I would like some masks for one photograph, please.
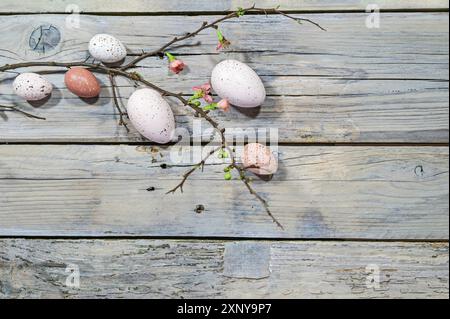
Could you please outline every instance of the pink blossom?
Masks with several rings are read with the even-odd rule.
[[[232,43],[225,39],[221,41],[220,40],[217,46],[216,47],[216,51],[220,51],[222,49],[227,49],[231,44]]]
[[[180,60],[174,60],[169,64],[169,68],[173,73],[178,74],[182,71],[185,67],[186,66],[184,62]]]
[[[202,97],[207,103],[211,103],[213,102],[213,98],[211,95],[211,87],[210,83],[206,83],[200,86],[193,87],[193,90],[199,93],[199,97]]]
[[[227,99],[223,99],[217,103],[218,108],[222,109],[223,111],[228,112],[230,109],[230,104],[228,100]]]
[[[205,94],[210,94],[211,88],[211,87],[210,83],[206,83],[200,86],[193,87],[193,90],[196,91],[201,91]]]
[[[204,102],[211,103],[213,102],[213,97],[210,95],[206,95],[202,98],[206,101]]]
[[[216,48],[217,52],[218,51],[224,48],[224,49],[228,48],[231,44],[230,41],[229,41],[223,36],[222,32],[218,29],[217,30],[217,35],[219,42]]]

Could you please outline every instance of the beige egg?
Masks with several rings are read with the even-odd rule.
[[[16,77],[13,83],[13,89],[16,94],[21,97],[28,101],[36,101],[41,100],[49,96],[53,89],[53,85],[46,79],[42,76],[38,74],[34,73],[23,73]]]
[[[266,96],[266,92],[263,84],[260,78],[253,69],[244,63],[234,60],[225,60],[216,65],[212,72],[211,79],[211,85],[215,92],[220,98],[228,100],[232,105],[245,108],[258,107],[264,103]]]
[[[258,143],[250,143],[245,146],[242,158],[242,161],[245,168],[255,174],[260,175],[270,175],[275,174],[278,169],[278,160],[271,151],[270,148]]]
[[[169,105],[163,97],[156,91],[148,88],[144,88],[135,91],[130,97],[127,104],[127,111],[130,121],[139,133],[151,141],[162,144],[166,144],[172,140],[175,130],[175,120],[174,115]]]
[[[90,40],[89,45],[89,52],[93,58],[102,62],[107,63],[114,63],[118,62],[122,60],[126,57],[127,53],[125,46],[117,39],[111,35],[105,34],[97,34]]]

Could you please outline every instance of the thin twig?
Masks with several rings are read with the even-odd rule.
[[[238,12],[232,12],[212,22],[203,22],[201,26],[193,32],[189,32],[182,36],[176,36],[170,41],[159,48],[155,50],[145,53],[137,57],[127,64],[120,69],[126,70],[134,67],[141,61],[149,57],[159,56],[163,56],[165,51],[174,44],[196,36],[201,32],[206,29],[212,28],[216,28],[219,23],[235,18],[239,17]],[[249,12],[262,12],[266,14],[279,14],[284,16],[297,22],[302,22],[302,21],[310,23],[316,26],[325,32],[327,30],[321,26],[317,23],[309,19],[303,18],[298,18],[285,13],[281,11],[276,8],[270,9],[256,8],[253,4],[253,6],[241,10],[246,13]]]
[[[0,112],[7,112],[5,111],[16,112],[24,115],[27,117],[36,119],[41,120],[46,120],[46,118],[38,116],[28,112],[22,110],[14,106],[6,106],[0,105]]]
[[[117,87],[114,77],[114,75],[110,74],[109,73],[109,77],[112,89],[113,97],[113,101],[115,106],[119,113],[119,125],[124,126],[127,132],[131,132],[130,131],[124,119],[124,117],[125,115],[120,106],[116,91],[116,87]]]
[[[166,194],[170,194],[170,193],[174,194],[179,188],[182,193],[183,193],[183,187],[185,183],[192,174],[197,170],[201,168],[203,172],[204,165],[205,165],[207,160],[214,154],[222,148],[222,146],[219,147],[214,149],[207,154],[202,160],[202,161],[193,166],[193,168],[192,168],[184,174],[182,179],[180,183],[175,187],[166,193]]]
[[[327,31],[326,29],[319,24],[309,19],[305,18],[301,18],[297,17],[287,14],[286,13],[275,8],[271,9],[267,9],[259,8],[254,7],[252,10],[254,11],[263,12],[266,14],[278,14],[300,23],[302,22],[306,22],[311,24],[317,27],[323,31]]]
[[[246,177],[246,169],[240,166],[234,166],[235,169],[239,172],[240,178],[247,188],[251,194],[257,198],[261,203],[265,209],[267,214],[271,217],[272,221],[279,227],[284,230],[284,228],[282,224],[278,221],[272,213],[269,206],[268,202],[260,195],[254,190],[250,183],[250,179]]]

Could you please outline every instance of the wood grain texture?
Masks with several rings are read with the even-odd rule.
[[[140,14],[144,13],[185,12],[213,12],[234,10],[240,6],[245,7],[251,6],[255,1],[241,0],[223,0],[219,1],[203,0],[188,1],[182,0],[171,1],[157,0],[129,0],[125,2],[118,0],[110,0],[106,6],[102,1],[82,0],[55,0],[51,1],[47,0],[28,0],[19,3],[13,0],[2,0],[0,3],[0,13],[15,13],[19,12],[40,13],[54,13],[71,12],[75,8],[67,6],[75,3],[78,7],[75,12],[92,13],[116,13],[131,12]],[[310,0],[258,0],[256,2],[259,7],[275,7],[279,5],[282,10],[321,11],[366,10],[367,4],[377,4],[381,10],[399,10],[424,9],[428,10],[439,9],[448,9],[449,5],[448,0],[373,0],[369,1],[353,0],[328,0],[324,1]]]
[[[284,143],[345,142],[419,142],[448,143],[448,82],[420,81],[383,81],[337,80],[313,78],[302,78],[298,85],[302,86],[302,94],[298,96],[270,96],[263,107],[252,112],[234,109],[229,113],[215,112],[214,117],[220,121],[227,130],[228,139],[242,136],[245,132],[269,130],[278,130],[279,141]],[[109,88],[103,86],[101,98],[91,106],[91,102],[78,99],[61,86],[54,94],[54,99],[43,107],[35,108],[26,105],[23,109],[45,117],[46,121],[32,120],[21,115],[9,113],[0,113],[0,142],[125,142],[146,140],[131,126],[131,131],[127,133],[125,128],[118,126],[118,115],[112,103],[112,94]],[[168,99],[174,112],[178,128],[186,128],[194,139],[201,138],[206,141],[210,138],[208,122],[192,118],[192,113],[173,99]],[[119,88],[125,105],[134,88],[129,86],[123,86]],[[279,77],[275,80],[282,88],[286,78]]]
[[[176,49],[177,53],[191,66],[188,72],[179,76],[168,76],[166,61],[150,59],[137,69],[143,76],[168,89],[189,94],[191,87],[207,81],[211,70],[216,63],[225,58],[235,58],[246,62],[260,74],[267,88],[269,97],[264,107],[253,114],[243,114],[237,110],[228,116],[218,115],[227,128],[246,127],[276,127],[280,129],[280,138],[284,142],[448,142],[448,13],[385,13],[382,19],[382,29],[376,30],[364,27],[365,14],[320,14],[311,16],[328,28],[329,32],[321,32],[308,25],[298,27],[290,21],[272,16],[267,18],[245,17],[242,21],[225,23],[223,30],[233,41],[234,51],[218,55],[214,49],[216,40],[213,33],[203,34],[190,44],[200,41],[203,45]],[[195,29],[206,17],[133,17],[133,24],[122,17],[100,16],[82,16],[80,30],[67,30],[64,15],[44,15],[40,16],[6,16],[0,18],[0,25],[7,34],[14,34],[14,40],[2,40],[0,64],[28,60],[79,60],[86,57],[86,51],[83,47],[94,33],[107,31],[118,36],[134,52],[142,47],[149,49],[154,48],[182,30]],[[106,78],[101,77],[103,92],[100,101],[83,101],[76,98],[63,87],[62,74],[46,75],[56,86],[52,99],[34,111],[48,118],[48,122],[37,122],[8,114],[2,114],[0,142],[26,141],[108,142],[141,140],[135,131],[127,135],[124,129],[118,127]],[[29,32],[41,24],[51,24],[62,30],[62,42],[55,50],[44,55],[33,52],[28,46]],[[24,104],[12,95],[11,84],[14,74],[3,74],[0,84],[0,102]],[[193,129],[187,112],[174,105],[178,125]],[[132,83],[122,80],[120,90],[125,102],[134,89]],[[278,35],[280,29],[288,41],[280,42]],[[261,37],[248,37],[257,28]],[[160,25],[166,26],[162,35]]]
[[[223,165],[217,162],[208,164],[203,173],[198,172],[186,183],[184,194],[164,195],[177,184],[181,176],[193,162],[191,148],[175,146],[171,149],[160,149],[148,146],[28,145],[2,145],[0,149],[0,235],[71,236],[118,236],[122,235],[175,236],[206,236],[282,238],[448,239],[449,224],[448,183],[448,147],[280,147],[280,169],[271,181],[254,180],[254,186],[269,202],[274,214],[285,227],[284,231],[274,225],[257,202],[245,189],[239,180],[227,182],[223,180]],[[197,205],[203,205],[206,210],[199,215],[195,212]],[[155,187],[154,191],[146,191],[150,187]]]
[[[340,242],[275,242],[271,241],[243,242],[164,240],[43,240],[1,239],[0,244],[0,298],[209,298],[449,298],[449,272],[448,243],[380,243]],[[245,252],[254,245],[267,251],[265,263],[270,266],[267,274],[257,278],[243,278],[227,272],[226,265],[232,263],[237,267],[247,264]],[[80,274],[80,288],[66,287],[67,267],[78,267]],[[373,267],[379,271],[379,287],[367,287],[366,282],[376,272],[370,272]],[[233,260],[229,260],[229,249],[233,249]]]

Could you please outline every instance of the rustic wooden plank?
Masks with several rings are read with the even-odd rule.
[[[246,7],[251,6],[254,2],[246,0],[239,0],[217,1],[203,0],[187,1],[179,0],[175,1],[153,0],[130,0],[126,1],[112,0],[106,5],[100,1],[84,0],[42,0],[38,1],[34,0],[27,0],[19,3],[13,0],[3,0],[0,4],[0,13],[15,13],[19,12],[38,13],[58,13],[76,10],[76,12],[91,13],[115,13],[132,12],[141,14],[146,13],[185,12],[213,12],[235,10],[238,6]],[[282,10],[319,11],[366,10],[368,4],[375,4],[379,6],[381,10],[425,10],[448,9],[449,5],[448,0],[394,0],[373,0],[369,1],[351,0],[328,0],[324,1],[308,0],[259,0],[256,4],[260,7],[275,7],[279,5]],[[70,5],[75,5],[79,8],[67,7]]]
[[[313,298],[449,298],[448,243],[416,243],[336,242],[275,242],[271,241],[245,242],[174,240],[46,240],[2,239],[0,243],[0,298]],[[244,254],[253,246],[268,252],[266,256],[255,263],[264,263],[268,269],[264,276],[244,278],[225,269],[231,264],[237,267],[247,265],[246,271],[251,273],[255,260]],[[67,287],[66,282],[70,269],[79,270],[79,288]],[[373,278],[377,278],[372,287],[366,283]]]
[[[391,81],[341,80],[314,78],[302,78],[298,84],[302,91],[300,96],[269,96],[264,107],[254,112],[243,112],[234,108],[230,113],[215,112],[214,116],[226,127],[228,137],[241,136],[241,131],[277,129],[280,142],[288,143],[333,142],[421,142],[448,143],[448,82],[420,81]],[[118,116],[112,101],[111,89],[105,86],[102,90],[102,97],[93,105],[88,101],[84,101],[75,97],[63,87],[58,88],[54,99],[44,107],[36,108],[26,105],[23,109],[45,117],[46,121],[32,120],[21,115],[8,113],[0,114],[0,142],[124,142],[145,140],[131,127],[130,133],[118,125]],[[192,113],[173,99],[169,99],[174,111],[178,127],[188,129],[194,139],[201,136],[205,141],[210,138],[208,123],[192,117]],[[125,105],[135,87],[123,86],[119,88]],[[282,88],[286,88],[285,83],[290,82],[290,78],[278,77],[273,80]],[[201,122],[202,131],[192,129]]]
[[[448,80],[448,36],[448,12],[437,13],[386,13],[382,15],[379,29],[365,27],[366,14],[339,13],[335,14],[309,14],[305,16],[323,25],[328,31],[324,32],[309,24],[299,25],[288,19],[278,16],[257,17],[249,16],[223,22],[222,31],[233,43],[227,57],[235,57],[251,64],[259,64],[260,75],[319,76],[354,78],[433,79]],[[134,16],[131,23],[129,17],[88,15],[80,17],[80,28],[72,28],[65,15],[20,15],[0,17],[0,25],[6,36],[1,43],[1,63],[11,63],[26,60],[84,60],[87,56],[87,43],[94,34],[107,32],[116,36],[128,47],[130,54],[157,48],[175,36],[196,29],[205,20],[213,20],[220,16],[158,16],[152,17]],[[168,76],[167,67],[160,69],[160,59],[151,59],[141,65],[146,68],[138,71],[145,75],[153,75],[154,80],[178,82],[189,80],[204,80],[209,76],[210,67],[227,56],[216,51],[217,38],[214,32],[206,31],[188,42],[186,47],[177,48],[174,52],[180,55],[209,55],[205,57],[186,58],[192,68],[181,76]],[[29,44],[30,34],[41,25],[51,25],[59,30],[61,37],[60,43],[44,53],[33,51]],[[279,33],[283,34],[284,41],[280,41]],[[186,90],[186,83],[181,87]]]
[[[351,14],[314,15],[315,19],[329,27],[329,32],[320,32],[306,25],[298,29],[289,21],[274,16],[262,21],[247,16],[238,27],[235,23],[227,23],[224,28],[235,44],[235,51],[219,55],[214,51],[215,35],[208,33],[198,38],[205,45],[179,49],[180,56],[191,66],[189,72],[180,76],[169,76],[165,61],[151,59],[138,69],[140,73],[163,87],[188,94],[192,86],[206,81],[214,64],[227,57],[236,58],[249,63],[261,75],[270,96],[258,115],[235,111],[230,115],[218,115],[227,127],[271,127],[280,127],[280,139],[288,142],[448,142],[448,14],[383,14],[382,27],[379,31],[362,27],[365,15]],[[184,29],[192,29],[202,21],[205,17],[151,17],[133,17],[133,24],[123,17],[83,16],[80,30],[75,32],[65,29],[65,17],[61,15],[51,16],[17,16],[0,18],[0,26],[17,38],[17,29],[21,31],[21,41],[3,40],[0,64],[29,59],[56,59],[68,61],[85,58],[86,52],[81,43],[87,42],[93,33],[107,31],[117,35],[135,52],[140,45],[151,49],[167,40],[167,36],[160,37],[160,25],[165,25],[164,33],[170,36]],[[34,111],[48,118],[47,122],[40,123],[12,115],[10,120],[3,120],[0,141],[80,141],[103,142],[141,140],[135,131],[128,135],[124,130],[117,127],[117,118],[111,117],[114,111],[106,78],[100,78],[104,85],[102,97],[95,107],[72,96],[62,85],[62,75],[47,75],[57,87],[53,97],[46,105]],[[57,49],[44,55],[35,53],[28,49],[26,41],[32,29],[42,23],[51,23],[63,31],[63,42]],[[0,86],[2,103],[20,102],[11,93],[11,81],[15,74],[4,74]],[[176,109],[179,125],[192,127],[186,111]],[[133,92],[132,84],[121,80],[121,94],[125,99]],[[282,30],[289,42],[279,44],[278,33],[273,30]],[[261,32],[261,38],[249,37],[255,27]]]
[[[186,185],[184,194],[164,195],[168,190],[175,186],[193,161],[189,147],[175,146],[167,149],[143,146],[47,145],[2,145],[0,149],[0,235],[71,236],[106,236],[127,235],[172,236],[213,236],[305,238],[448,239],[449,225],[448,206],[448,147],[280,147],[280,170],[270,182],[254,178],[254,187],[269,201],[274,214],[285,227],[284,231],[274,225],[254,198],[246,192],[239,180],[223,181],[223,166],[216,162],[209,164],[203,173],[197,172]],[[203,205],[206,210],[199,215],[195,212],[197,205]],[[179,150],[183,161],[175,161]],[[154,191],[146,191],[150,187],[155,187]]]

